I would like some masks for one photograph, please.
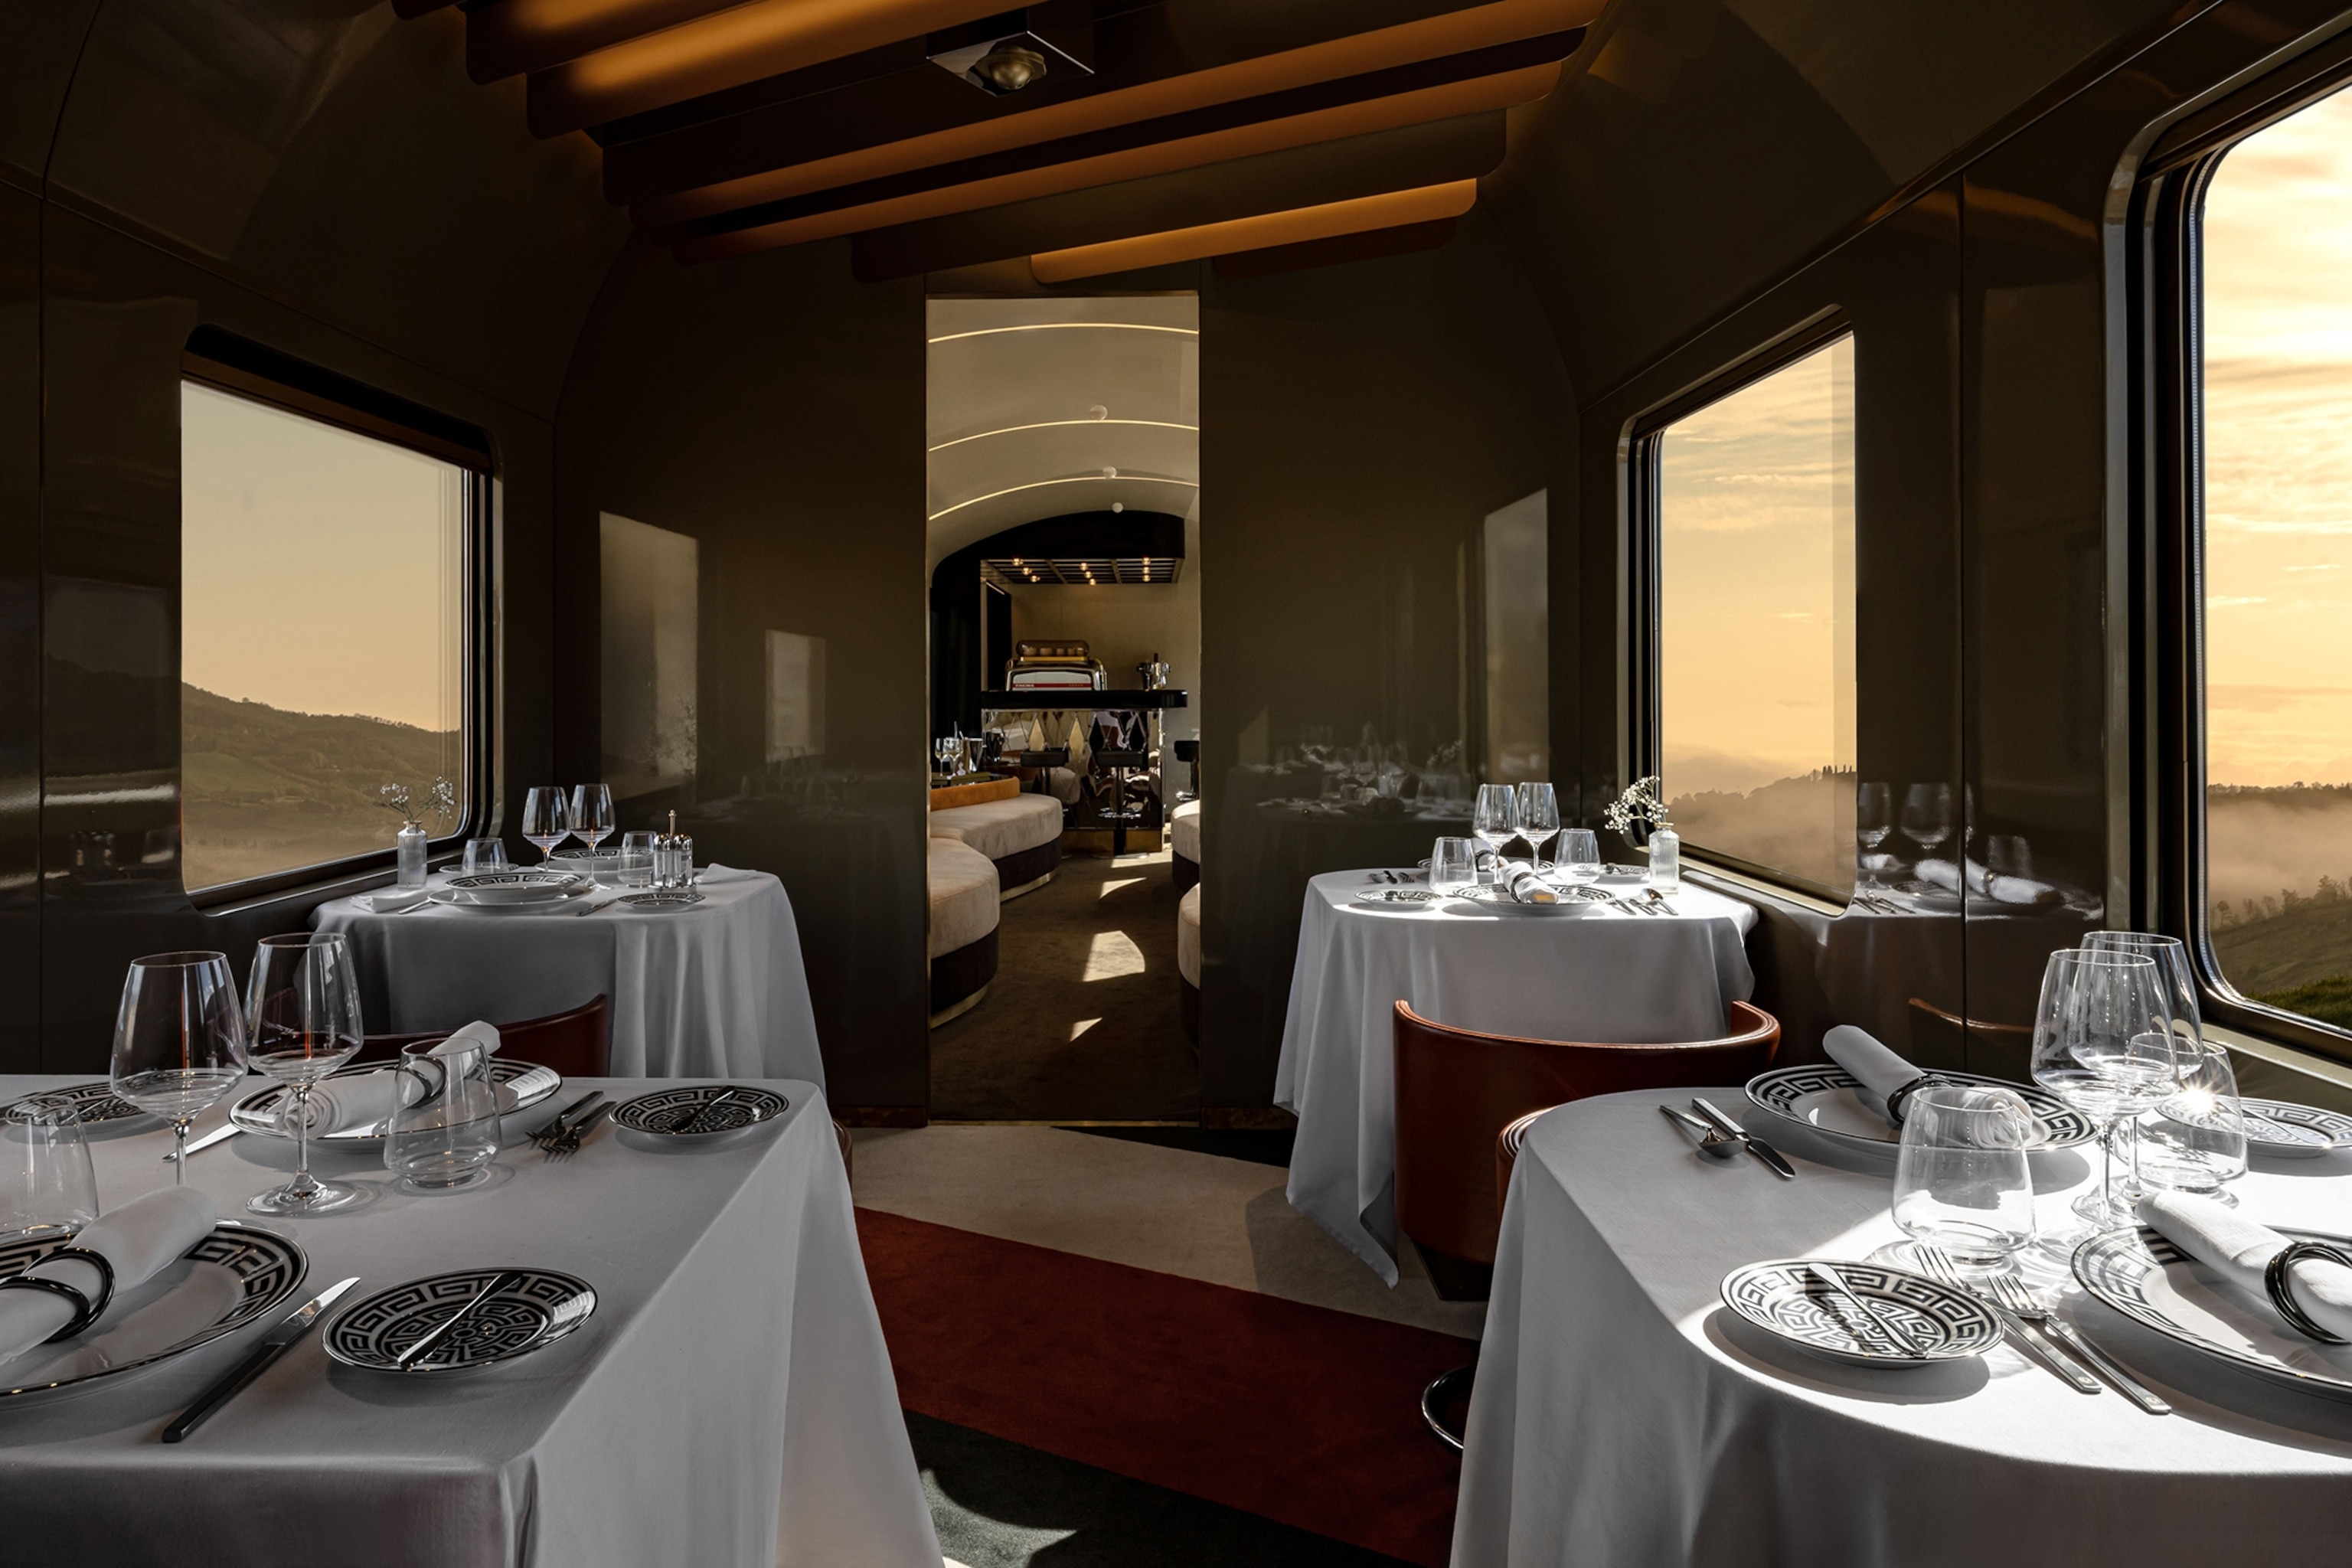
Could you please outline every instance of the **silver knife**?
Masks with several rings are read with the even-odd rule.
[[[520,1276],[514,1270],[503,1270],[497,1274],[456,1312],[395,1354],[394,1367],[404,1372],[414,1363],[444,1341],[487,1300]]]
[[[1879,1310],[1877,1306],[1851,1287],[1833,1265],[1818,1260],[1808,1260],[1808,1269],[1849,1300],[1878,1331],[1895,1343],[1906,1360],[1925,1360],[1925,1352],[1911,1337],[1906,1326],[1898,1331],[1895,1323]],[[1856,1343],[1865,1356],[1872,1354],[1856,1335]]]
[[[191,1155],[241,1133],[244,1129],[232,1122],[216,1129],[206,1134],[189,1142],[185,1152]],[[168,1163],[180,1157],[177,1150],[167,1152],[160,1157]]]
[[[1784,1179],[1793,1179],[1796,1174],[1793,1165],[1769,1144],[1748,1132],[1706,1100],[1693,1097],[1693,1107],[1727,1135],[1736,1137],[1764,1164]]]
[[[358,1277],[347,1277],[296,1310],[266,1332],[255,1349],[237,1366],[210,1386],[181,1416],[163,1430],[160,1440],[170,1444],[182,1441],[216,1409],[247,1385],[310,1329],[319,1317],[357,1282]]]

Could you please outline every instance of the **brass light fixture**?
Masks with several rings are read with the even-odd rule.
[[[1062,0],[1011,11],[929,37],[926,56],[930,61],[992,96],[1010,96],[1055,74],[1091,75],[1091,12]]]

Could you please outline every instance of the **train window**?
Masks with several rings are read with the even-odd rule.
[[[1666,426],[1654,437],[1657,751],[1673,823],[1687,845],[1782,880],[1843,898],[1854,881],[1854,364],[1852,336],[1845,334]]]
[[[183,880],[192,893],[279,876],[391,848],[403,817],[387,805],[386,786],[402,791],[433,837],[451,837],[466,825],[468,786],[466,563],[475,477],[466,467],[194,380],[182,382],[182,707]],[[449,781],[446,809],[434,808],[436,781]]]
[[[2352,1029],[2352,91],[2308,106],[2234,145],[2212,170],[2202,209],[2203,644],[2208,938],[2223,979],[2244,997],[2322,1023]]]

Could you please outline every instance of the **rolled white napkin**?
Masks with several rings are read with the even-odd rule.
[[[2238,1289],[2270,1305],[2264,1273],[2271,1259],[2287,1245],[2288,1238],[2211,1200],[2187,1194],[2159,1191],[2142,1198],[2137,1208],[2138,1218]],[[2319,1258],[2302,1258],[2286,1269],[2295,1302],[2320,1328],[2352,1340],[2352,1269]]]
[[[1556,904],[1561,900],[1558,891],[1542,882],[1531,868],[1521,868],[1512,871],[1507,885],[1513,900],[1523,904]]]
[[[1865,1031],[1852,1026],[1837,1026],[1825,1032],[1822,1047],[1831,1058],[1859,1081],[1863,1101],[1894,1125],[1899,1125],[1887,1110],[1887,1102],[1895,1092],[1926,1075],[1923,1070],[1882,1044]]]
[[[103,1256],[113,1268],[116,1302],[184,1253],[214,1227],[217,1217],[213,1200],[198,1189],[173,1186],[146,1194],[81,1229],[71,1244]],[[71,1321],[75,1310],[69,1300],[51,1292],[19,1288],[0,1290],[0,1361],[10,1360],[32,1350]],[[68,1257],[37,1264],[25,1272],[31,1277],[53,1279],[94,1299],[102,1283],[100,1268],[87,1261]],[[113,1313],[111,1305],[90,1328],[105,1323]]]
[[[2062,903],[2064,896],[2055,886],[2032,879],[1998,874],[1970,858],[1958,864],[1946,859],[1921,860],[1914,869],[1920,879],[1957,894],[1963,889],[1963,879],[1968,889],[2000,902],[2030,906]]]
[[[402,1102],[402,1079],[396,1070],[389,1069],[326,1079],[312,1086],[310,1098],[310,1131],[315,1137],[383,1122]],[[499,1037],[496,1027],[477,1019],[432,1047],[427,1055],[440,1057],[478,1043],[486,1048],[486,1054],[495,1056],[499,1048]],[[290,1093],[284,1103],[289,1113],[294,1101]],[[417,1089],[412,1078],[409,1091],[412,1096]]]
[[[373,913],[396,913],[425,901],[429,896],[426,889],[387,889],[357,900]]]

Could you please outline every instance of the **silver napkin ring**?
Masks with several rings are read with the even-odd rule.
[[[2300,1333],[2320,1342],[2335,1344],[2352,1342],[2317,1325],[2294,1300],[2290,1289],[2290,1270],[2294,1263],[2304,1258],[2320,1258],[2352,1268],[2352,1255],[2333,1245],[2301,1239],[2291,1241],[2272,1258],[2264,1270],[2265,1291],[2281,1316]]]
[[[99,1270],[100,1281],[95,1301],[80,1289],[64,1282],[24,1273],[0,1280],[0,1289],[28,1289],[60,1296],[73,1305],[76,1315],[68,1324],[40,1342],[52,1344],[73,1337],[90,1326],[106,1310],[115,1290],[116,1278],[111,1262],[100,1253],[69,1244],[51,1250],[30,1267],[36,1267],[61,1258],[74,1258],[88,1262]]]
[[[1887,1117],[1892,1124],[1900,1127],[1904,1121],[1908,1100],[1919,1089],[1948,1081],[1933,1072],[1924,1072],[1901,1086],[1886,1098]]]

